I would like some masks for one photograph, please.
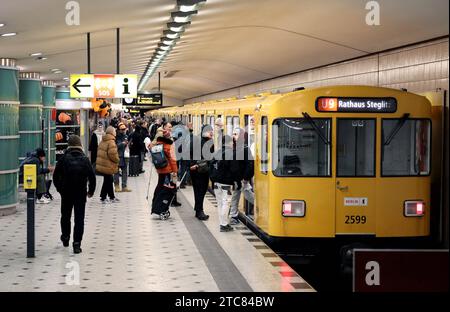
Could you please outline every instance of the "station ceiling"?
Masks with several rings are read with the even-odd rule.
[[[207,0],[200,7],[176,45],[158,69],[161,73],[161,88],[165,95],[182,100],[217,91],[380,51],[447,35],[449,27],[449,0],[379,0],[380,10],[380,26],[370,26],[366,25],[366,0]],[[21,70],[40,72],[43,79],[55,80],[58,85],[68,84],[63,79],[71,73],[87,73],[86,33],[91,32],[91,50],[92,73],[116,73],[115,28],[121,27],[121,73],[142,75],[161,38],[173,11],[177,10],[176,0],[79,0],[81,11],[80,26],[68,26],[65,21],[67,12],[65,0],[0,0],[0,22],[6,25],[0,28],[0,33],[17,32],[14,37],[0,37],[0,57],[16,58]],[[156,73],[145,86],[146,90],[154,89],[158,85]],[[40,52],[48,59],[38,60],[29,54]],[[60,69],[62,73],[52,73],[51,69]]]

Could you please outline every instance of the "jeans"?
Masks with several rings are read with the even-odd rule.
[[[244,198],[249,202],[254,205],[254,194],[251,187],[250,183],[242,183],[242,185],[240,189],[235,188],[232,195],[231,202],[230,216],[233,217],[237,217],[239,213],[239,208],[238,210],[240,198],[242,191],[244,194]]]
[[[73,241],[81,243],[84,231],[84,225],[86,198],[77,198],[62,196],[61,201],[61,220],[60,220],[62,236],[70,239],[71,229],[71,219],[72,211],[74,208],[74,237]]]
[[[128,160],[127,158],[123,161],[125,161],[125,166],[122,166],[120,167],[122,176],[122,188],[126,188],[127,186],[128,168]],[[118,171],[118,173],[114,174],[114,183],[115,185],[119,185],[120,176]]]
[[[215,183],[214,187],[215,197],[216,197],[218,210],[219,220],[221,226],[225,226],[229,224],[229,217],[231,198],[231,185],[227,185],[218,183]]]
[[[110,199],[114,199],[115,198],[114,194],[113,183],[113,175],[103,175],[104,177],[103,183],[100,195],[101,200],[105,200],[107,196],[108,195]]]

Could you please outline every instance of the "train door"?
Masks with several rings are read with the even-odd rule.
[[[361,119],[337,118],[336,151],[336,213],[335,228],[336,234],[374,234],[376,225],[375,221],[376,215],[376,171],[375,167],[376,159],[376,119]]]
[[[251,155],[248,156],[254,159],[254,150],[255,144],[254,146],[255,140],[254,121],[254,117],[250,115],[244,115],[244,120],[245,132],[246,130],[248,136],[247,141],[248,139],[247,144],[250,150]],[[251,198],[246,198],[244,195],[244,210],[243,210],[246,216],[253,220],[254,218],[254,196],[253,194],[253,199]],[[253,190],[254,188],[254,179],[253,177],[251,182],[250,180],[250,184],[252,188]]]

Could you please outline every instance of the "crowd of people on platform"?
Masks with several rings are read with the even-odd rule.
[[[254,172],[253,151],[248,145],[249,134],[246,130],[238,127],[233,130],[233,136],[225,135],[222,118],[217,118],[214,125],[204,124],[198,136],[193,134],[193,125],[190,121],[186,124],[173,120],[142,118],[125,118],[113,117],[106,128],[104,123],[99,123],[89,139],[90,159],[84,154],[80,138],[73,134],[68,141],[68,148],[55,167],[43,168],[45,152],[39,148],[34,154],[33,162],[36,163],[41,177],[53,170],[53,181],[57,190],[61,195],[61,240],[64,246],[69,246],[72,209],[75,216],[73,248],[75,253],[81,252],[81,242],[83,234],[86,197],[93,197],[96,186],[96,174],[104,177],[99,198],[102,204],[119,202],[116,193],[133,191],[127,186],[128,178],[144,173],[143,165],[151,156],[152,147],[161,145],[167,164],[155,170],[158,176],[157,183],[153,193],[153,206],[158,194],[169,183],[175,183],[180,189],[192,184],[194,195],[194,205],[195,217],[203,222],[210,218],[204,211],[204,199],[210,185],[213,189],[216,198],[219,220],[219,231],[228,232],[233,230],[232,226],[239,223],[239,204],[242,193],[251,204],[255,203],[251,180]],[[176,191],[170,206],[177,207],[183,205],[177,200]],[[45,192],[42,186],[37,193],[38,201]]]

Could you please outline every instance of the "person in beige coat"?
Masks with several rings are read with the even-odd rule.
[[[113,184],[113,175],[118,172],[119,157],[116,142],[116,131],[114,127],[110,126],[106,130],[106,134],[104,135],[100,144],[98,147],[96,167],[97,172],[103,175],[104,179],[100,195],[101,202],[106,204],[106,197],[109,196],[111,202],[118,202],[118,198],[115,198]]]

